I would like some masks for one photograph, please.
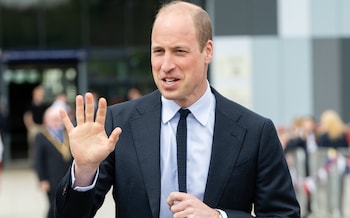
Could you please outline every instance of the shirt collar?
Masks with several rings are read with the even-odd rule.
[[[210,113],[213,109],[215,102],[215,98],[210,88],[209,82],[207,82],[207,87],[206,91],[202,97],[190,106],[188,108],[191,112],[191,113],[201,125],[205,126],[208,122]],[[164,124],[170,121],[176,114],[180,108],[180,106],[176,104],[173,100],[169,100],[162,96],[161,100],[162,102],[162,121]]]

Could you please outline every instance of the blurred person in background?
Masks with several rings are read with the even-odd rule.
[[[72,159],[69,147],[68,137],[63,125],[63,123],[59,114],[59,108],[53,107],[49,107],[44,114],[44,126],[40,132],[37,135],[34,142],[34,165],[37,176],[39,180],[40,189],[47,194],[49,202],[49,210],[46,218],[54,218],[54,204],[56,187],[66,172],[70,165]]]
[[[72,116],[72,112],[71,107],[68,102],[68,99],[66,93],[62,92],[62,93],[57,94],[54,101],[53,102],[51,106],[56,108],[58,109],[62,108],[63,109],[71,116]]]
[[[318,142],[319,138],[317,130],[318,126],[315,120],[312,116],[303,116],[305,117],[300,117],[295,119],[292,125],[292,132],[288,139],[286,140],[285,151],[286,152],[287,152],[296,148],[302,148],[307,156],[317,151],[318,147]]]
[[[32,152],[33,143],[37,133],[41,130],[43,123],[43,117],[44,113],[49,106],[49,104],[44,103],[45,94],[45,90],[43,86],[39,85],[39,86],[35,87],[32,92],[32,100],[30,104],[25,111],[23,117],[24,124],[27,130],[28,153],[29,159],[30,160],[31,160],[33,155]]]
[[[304,161],[304,166],[305,174],[303,179],[310,179],[311,175],[310,168],[310,155],[314,154],[318,148],[318,143],[317,124],[315,120],[312,116],[306,116],[300,117],[294,119],[292,126],[292,133],[289,139],[286,140],[285,151],[286,156],[289,166],[292,171],[296,164],[292,153],[297,149],[302,149],[305,158]],[[307,197],[307,209],[306,213],[308,214],[312,213],[311,202],[311,193],[309,189],[304,189]],[[292,174],[292,177],[294,181],[295,186],[299,186],[299,178]]]
[[[90,90],[89,92],[92,93],[93,97],[94,109],[95,113],[96,113],[98,106],[98,100],[100,96],[97,91]]]
[[[130,88],[128,91],[127,95],[127,99],[130,100],[136,99],[142,96],[142,95],[139,89],[135,88]]]
[[[346,126],[341,118],[337,112],[333,110],[326,110],[321,114],[320,119],[320,123],[319,130],[320,136],[319,145],[320,147],[341,148],[346,148],[349,146],[348,142],[346,138]]]
[[[290,130],[288,126],[276,126],[277,133],[282,146],[283,150],[285,150],[288,140],[289,142],[290,136]]]
[[[320,118],[319,135],[320,133],[319,141],[319,145],[320,147],[339,148],[346,148],[350,145],[349,144],[346,137],[346,126],[340,116],[336,111],[332,110],[326,110],[321,114]]]

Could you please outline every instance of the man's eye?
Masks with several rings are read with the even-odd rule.
[[[158,54],[163,52],[163,50],[159,49],[155,49],[157,50],[153,50],[153,53]]]
[[[182,50],[178,49],[180,50],[175,51],[180,54],[185,53],[187,52],[184,50]]]

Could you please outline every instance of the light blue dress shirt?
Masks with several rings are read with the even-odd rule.
[[[187,118],[187,192],[197,197],[198,199],[203,200],[204,193],[206,184],[212,147],[212,142],[215,118],[215,98],[211,91],[209,84],[204,95],[196,102],[187,108],[191,111]],[[168,100],[162,97],[162,111],[161,134],[160,144],[161,176],[161,202],[160,217],[165,218],[172,218],[173,216],[166,201],[168,196],[171,192],[178,192],[178,186],[176,144],[176,130],[180,115],[177,113],[180,108],[174,101]]]

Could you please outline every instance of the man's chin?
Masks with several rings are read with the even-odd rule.
[[[168,94],[163,92],[162,94],[165,99],[170,100],[176,100],[177,99],[175,95]]]

